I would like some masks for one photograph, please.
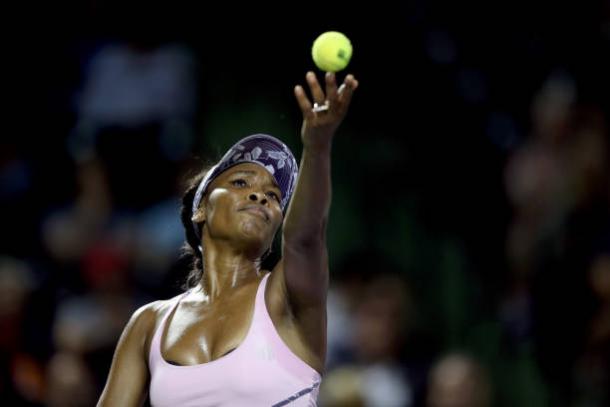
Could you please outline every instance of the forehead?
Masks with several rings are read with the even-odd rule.
[[[277,183],[274,177],[270,172],[260,165],[252,163],[240,163],[224,171],[216,177],[212,184],[225,180],[234,176],[248,176],[252,177],[261,178],[265,182],[270,183],[277,187]]]

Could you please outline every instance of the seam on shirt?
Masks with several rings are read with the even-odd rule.
[[[316,389],[319,385],[321,383],[317,382],[310,387],[303,389],[286,399],[272,405],[272,407],[281,407],[286,405],[305,395],[310,393]]]

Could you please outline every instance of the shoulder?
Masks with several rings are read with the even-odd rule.
[[[170,309],[180,295],[167,300],[159,300],[148,303],[138,308],[131,316],[126,326],[123,334],[126,338],[125,339],[137,340],[142,346],[149,345],[156,328],[161,320]]]
[[[134,327],[142,328],[146,326],[154,325],[158,318],[163,316],[165,312],[169,309],[176,297],[166,300],[159,300],[148,303],[138,308],[132,315],[128,324]]]

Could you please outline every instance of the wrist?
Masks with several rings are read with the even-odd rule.
[[[316,154],[330,154],[332,147],[332,137],[327,137],[324,141],[308,142],[303,142],[303,152],[306,152]]]

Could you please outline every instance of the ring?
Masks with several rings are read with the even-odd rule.
[[[325,100],[324,104],[322,104],[314,103],[312,110],[314,113],[326,111],[329,109],[329,102]]]

